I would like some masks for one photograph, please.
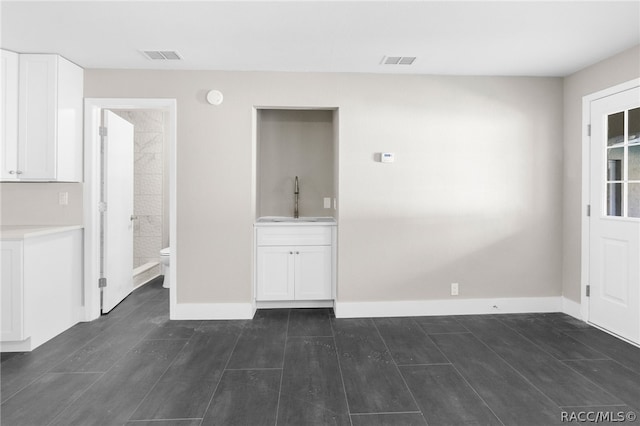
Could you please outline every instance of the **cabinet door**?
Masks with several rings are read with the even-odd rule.
[[[267,246],[265,247],[258,247],[257,252],[257,300],[265,301],[274,300],[294,300],[294,248],[285,246]]]
[[[1,63],[0,76],[1,80],[0,95],[1,99],[0,126],[1,137],[0,146],[0,179],[5,180],[16,180],[18,167],[17,161],[18,155],[17,149],[18,143],[18,94],[19,80],[18,76],[19,64],[19,54],[3,50],[1,52]]]
[[[18,167],[21,172],[20,179],[27,180],[56,180],[57,103],[58,55],[27,54],[21,54],[19,64],[19,73],[20,87],[19,96]]]
[[[331,246],[300,246],[295,248],[295,300],[324,300],[332,298],[331,283]]]
[[[23,276],[23,243],[20,241],[2,241],[0,244],[0,300],[1,304],[0,323],[0,341],[20,341],[26,338],[24,331],[24,299]]]

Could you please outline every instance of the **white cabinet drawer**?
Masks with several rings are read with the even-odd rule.
[[[290,246],[315,245],[331,245],[332,241],[332,236],[331,227],[327,226],[291,226],[273,227],[259,227],[257,230],[257,246],[275,246],[286,245]]]

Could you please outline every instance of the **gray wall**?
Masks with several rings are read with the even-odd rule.
[[[83,183],[13,183],[5,182],[0,184],[0,219],[2,225],[83,225]],[[68,205],[59,205],[59,192],[68,192]]]
[[[258,216],[293,216],[294,202],[294,178],[298,175],[300,184],[299,205],[300,216],[333,216],[333,208],[325,209],[323,205],[323,197],[334,198],[334,145],[333,110],[258,110],[257,164]]]
[[[640,77],[640,46],[636,46],[604,61],[593,65],[564,79],[564,139],[563,208],[563,271],[562,276],[564,296],[575,301],[580,302],[581,264],[581,222],[585,207],[581,204],[582,184],[582,98],[587,95],[630,80]]]
[[[178,303],[250,302],[252,268],[251,261],[255,195],[253,107],[339,107],[339,252],[338,296],[341,301],[435,299],[448,297],[450,282],[460,282],[460,298],[558,296],[562,288],[562,159],[563,113],[562,78],[456,77],[337,74],[183,71],[85,70],[85,97],[177,98],[178,109],[177,173]],[[206,104],[205,95],[211,87],[223,91],[226,100],[219,108]],[[396,152],[396,163],[387,165],[374,161],[375,152]]]

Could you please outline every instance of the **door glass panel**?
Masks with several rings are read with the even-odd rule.
[[[628,149],[628,178],[630,181],[635,180],[640,180],[640,144],[635,146],[630,146]]]
[[[640,183],[629,183],[628,186],[629,195],[628,196],[628,216],[631,217],[640,218]]]
[[[612,148],[608,149],[607,156],[607,181],[619,181],[623,179],[624,175],[624,148]]]
[[[606,207],[608,216],[622,216],[622,195],[623,183],[608,183],[607,186],[607,203]]]
[[[607,125],[608,132],[607,145],[611,146],[624,144],[624,130],[625,126],[624,117],[624,111],[619,113],[608,115],[608,127]]]
[[[629,144],[640,143],[640,108],[635,108],[628,111],[628,119],[629,123],[628,133]]]

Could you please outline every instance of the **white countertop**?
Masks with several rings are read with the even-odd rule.
[[[337,224],[336,220],[332,217],[302,217],[298,218],[274,216],[265,216],[257,219],[254,226],[336,226]]]
[[[0,228],[0,239],[5,240],[15,240],[40,236],[62,232],[70,231],[79,229],[83,229],[83,225],[65,225],[61,226],[43,225],[32,225],[28,226],[20,225],[2,225]]]

